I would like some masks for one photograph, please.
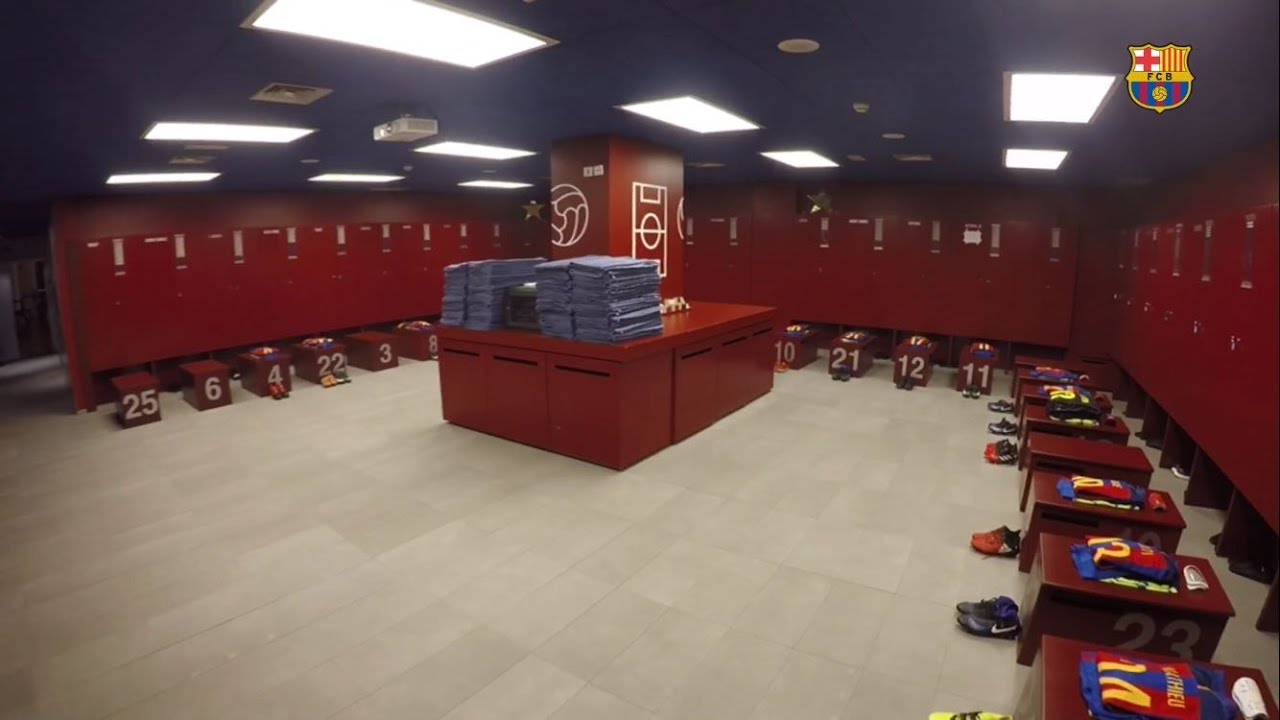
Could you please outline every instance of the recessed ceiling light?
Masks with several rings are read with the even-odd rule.
[[[859,154],[850,154],[846,156],[848,160],[855,162],[864,162],[868,159],[864,156]]]
[[[357,183],[384,183],[402,180],[403,176],[393,175],[365,174],[351,173],[326,173],[309,178],[311,182]]]
[[[495,160],[503,160],[531,156],[536,153],[524,150],[454,141],[445,141],[417,148],[416,152],[423,153]]]
[[[905,139],[905,134],[897,132],[887,132],[882,134],[882,138],[888,140],[892,140],[896,141]]]
[[[314,158],[307,158],[299,161],[303,164],[318,164],[321,160]]]
[[[1011,148],[1004,151],[1004,164],[1006,168],[1023,169],[1057,170],[1068,154],[1068,151],[1058,150],[1024,149]]]
[[[759,129],[759,125],[693,96],[682,96],[620,106],[620,109],[703,134]]]
[[[870,111],[871,107],[869,103],[863,102],[855,102],[852,106],[855,112],[860,114],[864,114]]]
[[[246,27],[287,32],[352,44],[473,68],[553,44],[550,39],[478,16],[424,0],[269,0],[245,22]]]
[[[514,189],[532,187],[531,183],[480,179],[459,183],[460,186],[465,187],[504,189]]]
[[[933,159],[931,154],[923,153],[905,153],[903,154],[895,154],[894,157],[897,161],[904,162],[931,162]]]
[[[1006,98],[1004,118],[1008,121],[1085,123],[1091,122],[1104,101],[1115,86],[1115,76],[1059,73],[1005,73]]]
[[[175,183],[190,183],[207,182],[219,177],[220,173],[173,172],[162,173],[117,174],[110,176],[107,180],[107,185],[146,184]]]
[[[780,51],[791,54],[806,54],[814,52],[820,48],[820,44],[815,40],[804,38],[791,38],[779,42],[777,46]]]
[[[273,126],[211,123],[157,122],[143,136],[146,140],[161,141],[279,143],[289,143],[313,133],[313,129]]]
[[[793,151],[778,151],[762,152],[761,155],[795,168],[821,168],[838,167],[837,163],[811,150],[795,150]]]

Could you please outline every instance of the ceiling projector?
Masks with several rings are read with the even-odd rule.
[[[402,143],[415,142],[436,135],[438,131],[438,121],[434,119],[427,119],[407,117],[402,117],[377,126],[373,130],[373,140],[380,142],[398,142]]]

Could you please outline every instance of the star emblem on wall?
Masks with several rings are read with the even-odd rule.
[[[531,200],[529,203],[523,205],[522,207],[525,213],[524,220],[542,220],[543,218],[542,212],[546,205]]]
[[[807,197],[811,205],[809,212],[810,214],[827,213],[831,213],[831,197],[824,191],[813,195],[808,195]]]

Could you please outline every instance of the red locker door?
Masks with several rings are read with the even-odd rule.
[[[933,254],[932,259],[938,268],[933,285],[936,291],[931,309],[933,315],[946,333],[971,338],[988,338],[991,327],[986,314],[986,298],[989,292],[991,264],[990,250],[994,225],[957,222],[942,222],[940,226],[941,240],[940,252]]]
[[[832,217],[830,247],[831,269],[834,288],[831,294],[834,322],[846,325],[869,326],[872,314],[867,304],[877,302],[867,281],[873,248],[873,223],[869,217]]]
[[[725,223],[724,256],[726,260],[722,277],[723,281],[722,292],[725,302],[744,304],[750,304],[751,237],[752,227],[750,216],[730,216]]]
[[[281,339],[297,332],[297,318],[300,308],[293,291],[286,228],[256,228],[242,231],[242,236],[248,295],[248,321],[255,331],[255,335],[264,341]]]
[[[1025,221],[1010,221],[1001,224],[999,248],[991,247],[990,252],[991,281],[986,299],[988,326],[997,338],[1019,342],[1035,342],[1041,312],[1046,299],[1046,289],[1043,275],[1047,253],[1038,252],[1037,226]]]
[[[686,225],[686,233],[684,238],[685,294],[688,300],[723,302],[718,284],[719,277],[718,264],[720,232],[725,224],[725,218],[690,218]]]
[[[884,245],[885,272],[881,278],[885,294],[888,327],[901,330],[920,330],[928,321],[927,313],[928,289],[925,278],[925,262],[929,252],[929,222],[919,218],[909,218],[894,225],[887,233]]]
[[[423,223],[398,223],[391,225],[392,250],[391,255],[394,261],[390,286],[394,297],[393,311],[395,320],[420,318],[427,314],[428,289],[426,285],[429,276],[425,269],[428,257],[424,237]]]
[[[122,278],[122,288],[130,317],[128,325],[132,330],[127,336],[129,348],[126,360],[130,365],[176,356],[185,351],[183,345],[187,329],[183,324],[180,310],[175,304],[177,293],[172,244],[172,238],[167,235],[132,236],[125,239],[126,273]]]
[[[306,226],[295,229],[297,248],[297,258],[290,267],[294,270],[294,285],[302,312],[300,318],[304,323],[297,332],[313,334],[335,327],[337,310],[332,300],[335,295],[338,270],[338,243],[336,226]]]
[[[830,246],[824,247],[820,218],[811,216],[801,216],[794,219],[786,240],[785,262],[782,270],[787,310],[786,314],[790,319],[821,321],[826,313],[827,297],[823,268]]]
[[[85,242],[75,250],[79,255],[79,272],[74,281],[80,292],[80,310],[83,318],[82,341],[85,345],[90,371],[98,371],[123,366],[124,345],[115,339],[117,332],[128,332],[125,322],[127,316],[122,289],[124,273],[128,271],[118,263],[123,260],[124,238],[105,238]]]
[[[1043,322],[1040,327],[1039,344],[1066,348],[1070,341],[1072,317],[1075,304],[1077,261],[1079,245],[1077,227],[1050,226],[1044,229],[1047,234],[1047,256],[1045,264],[1046,296],[1051,299],[1045,306]]]
[[[345,271],[340,279],[340,291],[333,300],[345,309],[335,314],[341,321],[335,323],[335,327],[353,327],[372,322],[377,315],[381,302],[381,294],[386,291],[379,286],[383,280],[384,257],[381,225],[367,224],[346,226],[347,251]]]
[[[253,339],[243,337],[243,320],[244,308],[240,307],[237,270],[241,267],[235,264],[232,232],[227,231],[211,233],[190,233],[183,235],[182,245],[185,256],[179,264],[178,276],[179,290],[183,296],[185,320],[199,326],[202,339],[208,349],[219,349],[249,342]]]
[[[811,276],[811,282],[806,293],[810,298],[811,309],[806,317],[824,323],[840,323],[843,316],[841,309],[844,304],[840,246],[836,240],[837,234],[835,226],[839,224],[839,218],[828,216],[814,217],[813,255],[815,262],[811,269],[817,271]]]
[[[1225,416],[1247,418],[1262,422],[1274,417],[1275,409],[1266,398],[1274,398],[1276,394],[1276,245],[1274,209],[1267,206],[1229,215],[1223,224],[1220,242],[1214,250],[1223,252],[1224,282],[1217,285],[1216,316],[1228,319],[1226,342],[1220,348],[1222,361],[1216,383],[1219,397],[1226,400]],[[1261,412],[1256,405],[1268,406]]]
[[[895,234],[897,219],[890,217],[871,217],[870,222],[870,247],[855,245],[855,249],[862,246],[859,252],[859,276],[864,284],[861,294],[864,300],[862,311],[855,317],[862,318],[857,321],[869,327],[891,328],[891,306],[895,301],[890,273],[890,265],[886,248],[890,238]]]
[[[749,283],[751,304],[776,307],[781,308],[784,295],[784,279],[781,271],[785,255],[786,224],[780,220],[766,217],[755,219],[753,226],[752,251],[749,260],[750,264]],[[787,320],[785,311],[780,310],[779,314],[782,321]]]

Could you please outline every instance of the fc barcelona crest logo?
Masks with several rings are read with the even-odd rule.
[[[1159,47],[1149,44],[1138,46],[1129,46],[1131,68],[1126,78],[1130,97],[1137,106],[1160,113],[1179,107],[1189,99],[1194,78],[1189,69],[1188,58],[1192,46],[1163,45]]]

